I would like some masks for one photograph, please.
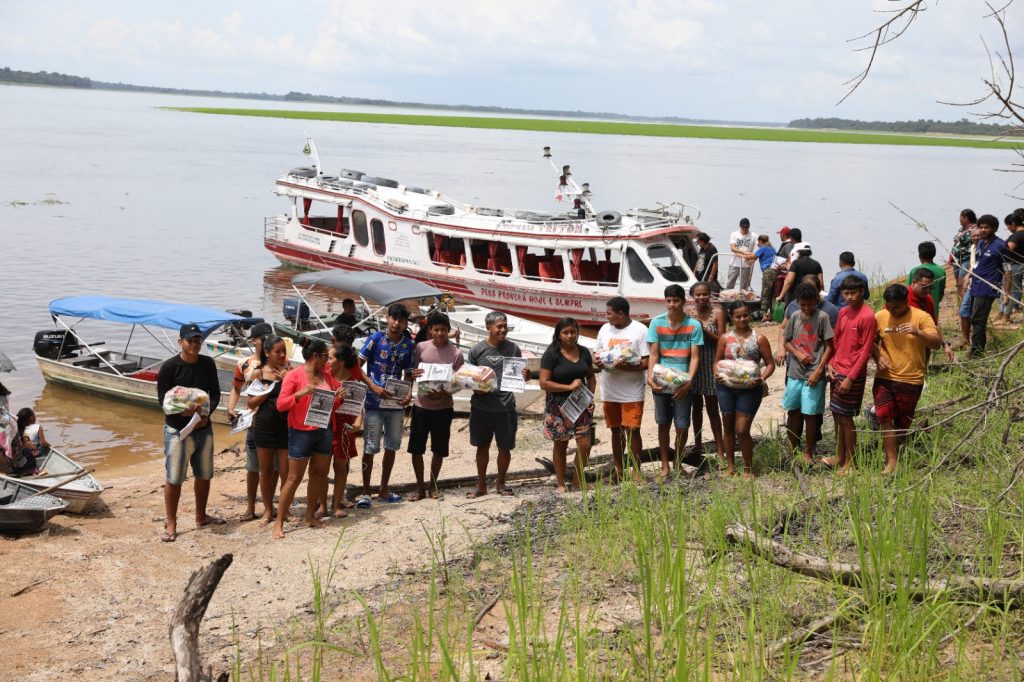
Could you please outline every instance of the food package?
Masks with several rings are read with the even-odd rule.
[[[442,380],[421,380],[417,382],[417,395],[422,397],[431,395],[437,391],[443,391],[447,393],[453,393],[454,389],[453,382]]]
[[[162,408],[167,415],[179,414],[193,408],[198,407],[201,414],[209,415],[209,395],[202,389],[179,386],[175,386],[165,393]]]
[[[660,364],[655,364],[652,375],[655,382],[667,392],[673,392],[687,383],[691,381],[691,374]]]
[[[759,364],[753,361],[738,359],[722,359],[718,364],[716,379],[725,386],[736,388],[749,388],[756,384],[760,377]]]
[[[641,362],[642,358],[638,355],[631,344],[623,344],[607,348],[598,348],[593,353],[594,358],[607,367],[611,367],[620,359],[624,360],[627,365],[634,366],[638,366]]]
[[[493,370],[487,367],[476,366],[469,364],[463,364],[453,375],[453,384],[455,388],[486,392],[493,392],[497,390],[497,379]]]
[[[743,292],[739,289],[725,289],[720,292],[719,298],[721,302],[726,303],[734,302],[739,300],[743,300]]]

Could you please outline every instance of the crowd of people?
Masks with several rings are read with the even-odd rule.
[[[761,311],[784,305],[781,347],[774,353],[768,337],[754,325],[755,304],[741,300],[714,307],[719,262],[708,234],[699,234],[694,269],[698,279],[688,290],[676,283],[664,290],[665,312],[645,324],[632,318],[627,298],[610,298],[594,354],[579,342],[580,324],[567,316],[556,323],[551,344],[540,359],[539,386],[546,393],[542,434],[551,442],[557,492],[581,485],[594,434],[593,417],[599,402],[609,431],[615,476],[640,478],[641,428],[647,395],[653,400],[661,478],[679,469],[690,429],[699,452],[705,413],[726,475],[754,476],[751,426],[768,391],[766,383],[779,366],[785,366],[785,388],[781,397],[791,452],[810,464],[816,461],[845,474],[853,464],[858,434],[853,422],[863,406],[870,363],[874,362],[873,403],[865,414],[882,434],[887,474],[896,470],[901,443],[910,432],[931,352],[942,347],[949,361],[956,356],[938,326],[939,306],[945,292],[946,269],[935,263],[936,244],[923,241],[906,282],[886,285],[877,313],[868,305],[869,285],[850,251],[839,254],[838,270],[827,287],[823,269],[799,229],[782,228],[777,249],[766,235],[754,235],[746,218],[731,236],[728,287],[750,288],[754,263],[762,269]],[[409,501],[443,497],[438,482],[449,449],[454,410],[451,387],[428,391],[396,390],[423,376],[425,366],[490,368],[497,381],[493,391],[473,391],[468,424],[470,445],[475,448],[477,484],[468,497],[487,495],[491,446],[497,448],[496,494],[512,495],[506,481],[519,424],[514,393],[501,387],[504,363],[523,354],[509,338],[507,316],[495,310],[486,316],[487,336],[464,355],[452,339],[450,319],[442,312],[431,312],[415,341],[409,333],[409,310],[399,303],[387,308],[386,328],[372,333],[357,351],[352,324],[338,323],[329,344],[315,340],[302,347],[303,366],[290,368],[288,342],[263,323],[251,329],[256,353],[238,364],[228,405],[230,417],[237,416],[239,399],[255,381],[270,387],[246,398],[254,419],[247,433],[247,519],[254,519],[257,491],[264,502],[260,522],[281,539],[298,486],[307,478],[306,526],[323,528],[325,516],[346,517],[352,509],[404,501],[388,487],[409,411],[408,451],[417,484]],[[1024,262],[1024,209],[1004,219],[1012,235],[1005,241],[996,236],[998,220],[965,209],[949,260],[963,301],[958,314],[971,357],[984,353],[989,313],[1000,297],[997,324],[1017,319]],[[193,418],[189,411],[165,416],[166,542],[177,539],[177,505],[188,466],[193,470],[197,526],[225,523],[205,511],[213,469],[213,439],[208,417],[201,417],[184,439],[180,433]],[[209,394],[209,409],[216,409],[220,396],[213,359],[199,354],[201,333],[194,324],[180,330],[180,354],[162,366],[158,380],[159,399],[174,386],[198,387]],[[815,460],[827,404],[835,422],[836,452]],[[334,395],[328,423],[311,423],[307,417],[315,393]],[[353,382],[366,388],[365,402],[359,415],[339,411]],[[361,458],[362,492],[352,501],[346,494],[351,460]],[[375,458],[383,450],[376,497],[371,486]],[[567,463],[569,441],[577,443],[572,470]],[[334,469],[334,492],[328,496],[328,474]],[[424,462],[428,441],[431,453],[429,475]],[[742,473],[734,460],[737,447],[742,457]],[[752,367],[738,380],[735,367]],[[354,434],[363,433],[361,454]]]

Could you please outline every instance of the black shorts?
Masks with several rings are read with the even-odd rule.
[[[516,413],[507,411],[497,412],[492,412],[471,408],[469,422],[470,444],[475,447],[489,447],[492,441],[495,441],[499,449],[512,451],[515,447],[518,419]]]
[[[408,445],[408,452],[413,455],[425,455],[427,440],[429,434],[431,445],[431,454],[447,458],[449,452],[449,445],[451,425],[454,417],[454,412],[452,408],[437,410],[428,410],[413,404]]]

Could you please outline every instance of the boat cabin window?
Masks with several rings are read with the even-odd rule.
[[[698,256],[697,248],[689,235],[674,235],[670,237],[672,242],[682,255],[684,261],[691,271],[694,270]]]
[[[518,267],[521,274],[525,279],[548,282],[560,282],[565,278],[564,251],[517,245],[515,248]]]
[[[358,210],[352,211],[352,221],[355,240],[358,245],[363,247],[367,246],[369,242],[369,238],[365,213]]]
[[[631,246],[626,253],[626,259],[630,277],[634,282],[641,283],[653,283],[654,277],[648,269],[639,255]]]
[[[328,204],[330,214],[319,214],[318,208],[323,210],[324,202],[318,202],[314,204],[313,199],[303,198],[302,203],[303,208],[300,222],[307,227],[319,232],[324,232],[343,237],[347,237],[349,233],[349,222],[348,217],[344,215],[344,206],[340,205]]]
[[[690,278],[678,257],[678,253],[675,248],[667,244],[655,244],[647,248],[647,255],[664,279],[671,282],[687,282]]]
[[[485,274],[505,277],[510,276],[513,270],[511,250],[508,245],[502,242],[486,240],[475,240],[470,241],[471,258],[475,270]]]
[[[430,260],[436,265],[448,268],[461,268],[466,266],[467,259],[465,247],[465,240],[461,238],[448,237],[439,234],[427,233],[425,236],[427,243]]]
[[[620,254],[617,250],[609,249],[603,249],[599,250],[595,248],[583,249],[569,249],[570,261],[570,271],[574,280],[578,283],[588,285],[612,286],[617,285],[619,277]]]
[[[384,228],[382,221],[378,219],[373,219],[371,222],[371,228],[374,254],[382,256],[386,254],[386,248]]]

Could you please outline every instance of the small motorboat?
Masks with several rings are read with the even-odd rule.
[[[231,325],[250,326],[262,320],[212,308],[153,300],[122,299],[103,296],[75,296],[52,301],[48,310],[58,329],[37,332],[34,342],[36,358],[45,380],[105,396],[159,408],[157,381],[159,371],[164,362],[179,352],[170,336],[164,333],[162,338],[151,331],[149,327],[176,331],[184,324],[197,324],[205,336],[218,328]],[[78,333],[76,325],[86,318],[131,325],[130,344],[136,327],[140,327],[165,349],[160,358],[128,352],[128,344],[122,351],[99,347],[103,342],[86,342]],[[211,416],[212,421],[227,425],[226,398],[232,387],[233,371],[221,369],[218,376],[223,397],[217,409]],[[75,320],[69,324],[64,318]]]
[[[40,530],[48,520],[66,509],[68,503],[64,500],[49,494],[42,494],[19,480],[0,476],[0,532],[17,533],[28,533]]]
[[[37,467],[41,474],[34,476],[17,477],[17,481],[37,492],[48,489],[85,471],[83,467],[60,451],[51,447],[46,450],[44,455],[36,458]],[[52,491],[53,495],[67,502],[66,512],[77,514],[84,512],[100,495],[104,489],[91,473],[85,473],[84,475],[63,485]]]

